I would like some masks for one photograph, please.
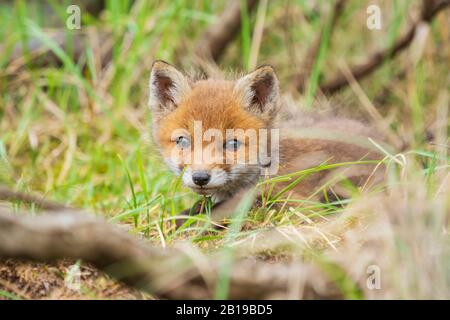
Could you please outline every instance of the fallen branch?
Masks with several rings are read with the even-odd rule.
[[[240,28],[241,24],[241,5],[240,0],[234,0],[229,2],[229,3],[222,14],[215,23],[210,26],[201,36],[197,43],[195,52],[202,58],[209,60],[217,61],[223,53],[226,48],[236,35]],[[259,0],[246,0],[248,12],[251,12],[256,6]]]
[[[423,3],[420,17],[417,21],[413,23],[409,30],[389,47],[370,54],[366,61],[358,65],[350,67],[351,72],[356,80],[360,80],[369,75],[379,67],[386,61],[395,57],[399,53],[408,47],[412,43],[419,25],[423,23],[429,23],[438,13],[446,8],[450,5],[450,0],[423,0],[422,3]],[[347,86],[348,82],[345,76],[340,72],[320,85],[320,90],[326,94],[332,94]]]
[[[18,192],[10,190],[8,188],[0,186],[0,200],[13,201],[23,202],[29,204],[33,204],[42,209],[47,210],[69,210],[70,208],[56,202],[51,201],[47,200],[42,197],[30,195],[25,193]]]
[[[175,299],[206,299],[214,297],[214,289],[218,281],[221,268],[220,257],[207,257],[199,253],[193,254],[194,249],[165,249],[151,246],[123,232],[116,227],[90,215],[71,211],[64,211],[57,214],[40,214],[34,217],[24,214],[13,214],[0,206],[0,259],[20,259],[47,262],[65,258],[78,259],[91,263],[111,276],[131,286],[144,290],[162,298]],[[341,293],[317,267],[300,263],[282,264],[260,262],[240,259],[233,262],[230,272],[229,299],[304,298],[341,298]]]

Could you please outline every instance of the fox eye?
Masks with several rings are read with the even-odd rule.
[[[189,139],[183,136],[181,136],[177,138],[176,143],[178,147],[182,149],[186,149],[190,147],[191,143]]]
[[[239,140],[235,139],[233,139],[226,141],[224,144],[224,149],[227,150],[235,151],[240,147],[241,143]]]

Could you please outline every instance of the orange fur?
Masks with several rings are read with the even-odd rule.
[[[202,137],[206,129],[217,129],[222,135],[222,141],[212,141],[219,147],[227,141],[227,129],[236,129],[249,130],[270,129],[276,126],[280,108],[277,79],[273,69],[269,66],[262,67],[236,81],[214,80],[202,80],[192,83],[173,67],[163,62],[157,62],[154,66],[150,82],[151,93],[150,104],[154,112],[154,137],[161,150],[163,156],[175,172],[182,173],[185,168],[191,171],[182,175],[196,193],[215,195],[217,204],[226,200],[235,203],[239,192],[255,185],[264,166],[260,163],[240,165],[236,160],[240,152],[244,153],[245,159],[249,158],[249,140],[241,141],[246,148],[212,153],[209,164],[204,158],[201,163],[192,163],[194,145],[198,141],[189,141],[189,147],[177,149],[177,137],[172,134],[181,130],[182,136],[187,136],[194,140],[194,121],[202,121]],[[285,124],[279,145],[279,174],[283,175],[314,167],[324,163],[336,163],[350,161],[381,159],[381,154],[367,146],[367,136],[378,137],[369,127],[350,119],[312,119],[308,125],[304,116],[299,114],[286,116]],[[345,190],[338,187],[339,181],[347,180],[361,186],[371,176],[373,183],[381,179],[380,171],[373,174],[374,165],[361,165],[354,167],[321,171],[307,177],[292,190],[294,199],[312,198],[318,199],[322,195],[316,190],[333,179],[337,180],[326,189],[345,196]],[[212,188],[194,185],[194,173],[200,171],[209,173],[219,171],[216,185]],[[290,181],[275,185],[274,194],[288,185]],[[201,146],[206,149],[212,143],[202,139]],[[297,116],[302,117],[301,121],[296,121]]]
[[[160,121],[157,136],[158,141],[167,157],[175,145],[171,138],[173,131],[182,128],[192,137],[194,134],[194,121],[202,121],[202,134],[209,128],[219,129],[222,133],[223,137],[226,137],[226,129],[241,129],[245,130],[250,129],[258,130],[264,127],[264,122],[243,109],[240,105],[239,98],[233,92],[233,82],[223,81],[204,80],[198,82],[193,85],[192,92],[184,98],[176,109],[166,117]],[[228,170],[227,164],[218,164],[217,167]],[[202,141],[203,147],[205,147],[211,142]],[[206,166],[205,169],[211,169],[213,165]],[[184,157],[180,151],[180,158]],[[221,158],[224,155],[216,155]],[[244,148],[248,152],[249,148]],[[221,162],[218,158],[216,162]]]

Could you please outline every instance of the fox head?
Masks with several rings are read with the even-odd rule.
[[[279,85],[274,69],[270,66],[262,66],[235,81],[215,80],[211,79],[192,81],[170,64],[157,60],[152,67],[149,85],[150,89],[149,102],[153,120],[153,136],[165,161],[177,175],[181,174],[183,183],[197,193],[204,195],[213,195],[219,199],[236,192],[239,188],[254,184],[257,180],[262,168],[271,165],[273,156],[268,156],[267,149],[270,145],[273,152],[273,136],[270,131],[275,127],[279,108]]]

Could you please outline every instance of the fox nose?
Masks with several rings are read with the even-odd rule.
[[[197,171],[192,174],[192,179],[195,184],[199,186],[203,186],[207,184],[210,180],[211,177],[210,174],[204,171]]]

